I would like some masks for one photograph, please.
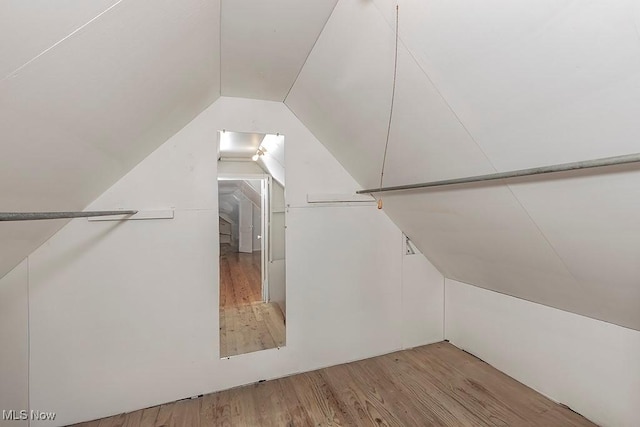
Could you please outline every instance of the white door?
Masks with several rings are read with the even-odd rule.
[[[243,197],[239,203],[239,252],[246,253],[252,253],[253,249],[253,227],[252,223],[253,219],[252,202]]]

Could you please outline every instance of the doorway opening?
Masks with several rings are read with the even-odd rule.
[[[266,272],[268,265],[265,248],[268,244],[268,229],[265,225],[267,218],[263,213],[268,202],[265,198],[266,179],[220,179],[218,184],[219,190],[219,226],[221,277],[220,307],[238,306],[261,302],[268,302],[268,276]]]
[[[219,266],[220,324],[220,357],[228,357],[251,352],[284,346],[286,339],[285,316],[284,263],[284,169],[276,166],[284,164],[283,153],[283,138],[279,136],[266,147],[265,141],[269,135],[221,132],[219,149],[220,153],[218,164],[219,240],[220,248]],[[243,145],[252,145],[253,149],[246,149]],[[268,153],[272,158],[265,158]]]

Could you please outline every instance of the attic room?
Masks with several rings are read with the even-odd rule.
[[[283,0],[4,0],[0,10],[0,427],[240,426],[640,426],[640,57],[640,0],[603,1]]]

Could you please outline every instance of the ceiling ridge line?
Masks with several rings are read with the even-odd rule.
[[[100,13],[79,27],[74,30],[66,36],[61,39],[49,47],[8,74],[1,79],[0,82],[1,83],[9,79],[14,77],[22,70],[43,56],[56,47],[82,30],[90,24],[97,20],[104,15],[124,1],[125,0],[117,0],[116,2]]]
[[[301,66],[296,75],[296,77],[291,85],[282,101],[284,103],[285,103],[293,88],[297,82],[303,70],[307,63],[309,58],[316,46],[318,41],[325,30],[328,23],[332,17],[338,4],[341,0],[337,0],[335,4],[325,22],[322,27],[309,51],[306,56]]]

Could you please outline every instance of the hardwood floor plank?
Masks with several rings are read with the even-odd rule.
[[[142,417],[140,424],[140,427],[154,427],[160,408],[159,406],[150,408],[144,409]]]
[[[173,426],[177,427],[286,426],[448,426],[455,427],[498,426],[553,427],[557,426],[584,427],[596,425],[567,408],[557,404],[471,355],[443,342],[360,361],[207,395],[200,398],[181,401],[80,425],[94,427]]]
[[[256,408],[256,403],[248,387],[253,387],[251,386],[230,390],[231,409],[232,421],[232,426],[240,426],[244,425],[249,426],[259,426],[259,415]]]
[[[220,357],[228,357],[256,351],[284,346],[286,342],[285,319],[277,303],[262,303],[261,274],[261,254],[257,252],[252,254],[228,252],[220,256],[220,311],[219,315],[220,339]]]
[[[154,427],[169,427],[172,419],[172,413],[175,402],[174,403],[170,403],[162,405],[159,408],[158,414],[154,423]]]
[[[189,399],[176,402],[172,411],[170,425],[172,427],[196,427],[200,426],[200,411],[201,399]]]
[[[350,364],[351,369],[357,382],[361,384],[365,384],[369,387],[374,387],[384,405],[388,407],[391,412],[397,415],[402,424],[407,425],[443,425],[442,421],[430,411],[426,411],[419,405],[419,400],[409,394],[409,390],[393,376],[381,375],[380,369],[375,359],[369,359],[362,361]]]
[[[282,390],[281,385],[278,381],[270,381],[259,383],[250,388],[256,405],[257,412],[259,416],[259,425],[277,427],[292,425],[292,418],[288,410]]]
[[[307,410],[307,414],[311,420],[313,425],[332,426],[345,426],[356,425],[354,420],[351,416],[343,403],[338,401],[332,390],[325,381],[320,371],[316,371],[285,379],[288,386],[293,387],[299,398],[300,402]]]
[[[286,331],[283,316],[278,305],[274,303],[264,303],[260,302],[249,305],[222,308],[220,312],[220,322],[221,328],[220,339],[221,343],[220,350],[221,357],[227,357],[262,350],[284,346],[286,342]],[[258,318],[255,313],[260,313]]]
[[[98,427],[101,421],[102,420],[95,420],[91,421],[75,424],[70,427]]]
[[[120,414],[109,418],[101,419],[97,427],[122,427],[124,424],[126,416],[125,414]]]
[[[283,347],[286,343],[286,333],[285,320],[279,306],[275,303],[269,303],[262,306],[261,311],[265,326],[264,327],[267,331],[273,342],[275,347]]]
[[[216,393],[203,396],[203,400],[200,411],[201,427],[228,427],[232,426],[232,410],[229,391],[225,391]]]
[[[429,372],[433,384],[445,391],[470,412],[483,420],[486,424],[500,426],[521,425],[527,421],[521,416],[513,411],[509,406],[495,396],[481,384],[469,379],[444,361],[434,357],[424,358],[413,352],[407,352],[408,359],[417,369]]]
[[[585,426],[585,418],[567,408],[561,406],[561,405],[557,405],[541,414],[534,419],[530,420],[529,426],[536,427],[580,427]]]
[[[454,369],[472,383],[479,384],[484,384],[488,391],[500,401],[509,402],[509,407],[526,419],[532,419],[536,416],[554,407],[554,403],[542,395],[527,387],[512,378],[490,366],[490,365],[468,353],[462,352],[454,346],[448,343],[441,343],[430,347],[428,351],[450,369]],[[425,349],[416,349],[417,357],[421,358],[425,356]]]
[[[124,427],[139,427],[141,423],[142,417],[144,410],[140,410],[138,411],[133,412],[126,414],[125,420]]]
[[[315,425],[310,417],[306,407],[302,402],[298,394],[291,385],[287,378],[276,380],[280,385],[282,391],[283,397],[291,417],[292,426],[299,427],[313,426]]]
[[[407,360],[407,352],[401,352],[381,357],[376,363],[384,376],[400,381],[404,388],[404,393],[419,402],[428,417],[435,417],[438,425],[462,426],[466,427],[483,426],[487,424],[461,404],[452,396],[433,382],[433,379],[429,372],[420,371]]]
[[[365,384],[356,380],[352,374],[353,370],[353,364],[347,364],[334,367],[330,369],[325,369],[321,371],[322,376],[334,392],[336,397],[347,404],[343,405],[354,421],[360,425],[374,425],[400,427],[404,424],[385,407],[383,399],[378,392],[376,387],[371,383]]]

